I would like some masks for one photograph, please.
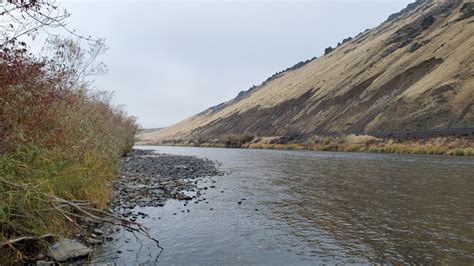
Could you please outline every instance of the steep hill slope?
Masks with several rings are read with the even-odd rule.
[[[142,135],[140,139],[155,141],[175,139],[212,138],[228,133],[250,133],[261,136],[277,136],[295,130],[305,135],[338,133],[368,133],[382,131],[455,127],[474,127],[474,2],[463,0],[440,0],[434,1],[418,0],[400,12],[392,15],[383,23],[377,27],[360,34],[351,40],[346,40],[334,50],[327,49],[327,54],[319,58],[306,61],[275,75],[260,85],[241,93],[234,99],[206,110],[168,128]]]

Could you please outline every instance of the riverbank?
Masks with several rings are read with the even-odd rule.
[[[158,154],[148,150],[133,150],[128,156],[124,158],[118,178],[112,181],[113,191],[113,198],[111,202],[111,207],[117,213],[123,216],[128,216],[129,210],[137,207],[159,207],[164,205],[168,199],[172,199],[188,201],[199,198],[203,189],[208,189],[208,187],[198,188],[197,183],[203,178],[210,176],[219,176],[225,174],[218,170],[216,162],[191,156],[185,156],[162,154]]]
[[[286,137],[255,137],[248,135],[228,135],[218,139],[205,141],[185,140],[172,140],[155,142],[144,140],[139,141],[138,144],[145,145],[179,146],[202,147],[235,148],[260,149],[295,150],[329,151],[338,152],[365,152],[386,153],[409,154],[426,154],[441,155],[464,156],[474,156],[474,137],[459,137],[455,136],[441,137],[437,137],[422,139],[410,139],[380,138],[368,135],[326,136],[314,136],[306,140],[290,139]]]
[[[216,181],[211,180],[209,186],[197,186],[208,177],[223,176],[224,172],[218,170],[219,163],[194,156],[186,156],[155,153],[151,150],[144,150],[134,149],[123,158],[119,175],[111,183],[113,190],[113,195],[108,210],[115,215],[131,222],[141,224],[148,220],[150,216],[147,212],[145,207],[159,208],[164,206],[168,200],[183,201],[185,206],[192,201],[196,202],[205,201],[202,197],[205,192],[215,188]],[[124,234],[120,233],[120,228],[102,224],[101,231],[110,233],[109,238],[100,235],[96,237],[97,241],[96,245],[102,245],[101,252],[108,249],[107,241],[126,241]],[[158,241],[149,252],[148,256],[156,256],[155,261],[163,250]],[[115,254],[121,254],[125,250],[115,249]],[[90,259],[94,260],[95,252]],[[202,183],[208,183],[208,179]],[[152,234],[148,235],[153,238]]]
[[[26,260],[40,265],[52,265],[56,262],[66,262],[89,263],[98,247],[104,246],[104,248],[113,241],[117,241],[122,230],[137,233],[156,242],[157,255],[161,249],[157,238],[148,233],[148,229],[141,224],[142,219],[148,218],[148,214],[143,211],[137,211],[136,208],[143,207],[161,207],[165,205],[166,201],[172,199],[184,201],[185,205],[192,200],[199,202],[202,195],[202,191],[214,188],[212,184],[207,187],[198,187],[199,181],[210,176],[220,176],[225,174],[219,170],[216,162],[191,156],[185,156],[162,154],[158,154],[148,150],[133,150],[121,159],[119,172],[116,179],[110,181],[112,197],[107,208],[103,210],[93,209],[85,202],[72,202],[81,206],[69,212],[65,212],[70,217],[76,218],[73,222],[77,225],[69,234],[58,237],[51,235],[44,237],[43,247],[37,250],[38,254]],[[80,212],[88,212],[95,215],[91,216]],[[69,204],[65,200],[64,204]]]
[[[99,91],[80,76],[86,69],[76,62],[87,62],[92,63],[84,51],[89,51],[93,54],[99,53],[104,46],[82,47],[78,40],[53,39],[47,46],[52,56],[36,57],[26,49],[28,45],[13,45],[0,51],[0,261],[2,265],[19,264],[40,259],[37,255],[46,252],[51,244],[63,238],[71,238],[84,228],[80,224],[87,224],[89,220],[106,219],[122,222],[106,213],[106,208],[111,196],[110,181],[115,178],[122,156],[132,149],[138,128],[134,117],[129,116],[123,109],[113,104],[109,93]],[[83,248],[81,254],[89,250]]]

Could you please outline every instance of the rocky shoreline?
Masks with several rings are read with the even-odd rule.
[[[149,150],[133,150],[124,160],[119,177],[112,182],[114,190],[114,194],[111,206],[114,212],[124,216],[132,209],[136,207],[158,207],[163,206],[168,199],[185,200],[190,200],[199,198],[203,189],[207,189],[207,187],[201,188],[197,187],[198,181],[204,177],[224,175],[224,173],[218,170],[218,166],[216,162],[191,156],[170,155],[166,154],[159,154]]]
[[[163,154],[159,154],[149,150],[132,150],[123,160],[118,177],[112,181],[113,197],[106,211],[124,219],[134,222],[139,218],[147,218],[147,214],[140,211],[135,211],[134,207],[159,207],[164,206],[167,200],[171,199],[187,201],[198,199],[201,195],[201,191],[216,187],[212,185],[198,188],[198,181],[211,176],[221,176],[225,173],[218,170],[219,163],[191,156],[186,156]],[[96,245],[101,245],[113,240],[116,233],[124,229],[119,227],[93,220],[82,222],[83,231],[71,240],[65,239],[60,240],[51,246],[49,253],[37,261],[36,265],[53,265],[47,258],[51,258],[59,262],[67,261],[88,262],[83,260],[77,261],[78,257],[91,256]]]

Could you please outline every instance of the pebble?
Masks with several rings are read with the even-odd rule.
[[[36,266],[53,266],[57,264],[53,261],[49,261],[40,260],[36,261]]]
[[[141,211],[136,211],[137,207],[163,207],[168,199],[185,200],[184,207],[193,202],[197,204],[201,201],[208,203],[205,198],[200,199],[207,189],[215,189],[215,185],[206,186],[198,188],[199,183],[217,182],[206,178],[214,176],[223,176],[224,172],[219,171],[217,167],[219,164],[210,160],[189,156],[158,154],[152,151],[140,150],[134,150],[123,159],[119,176],[112,182],[113,192],[113,199],[107,211],[134,222],[139,218],[144,219],[151,216]],[[121,231],[120,227],[103,229],[102,224],[90,223],[88,231],[92,233],[84,241],[91,245],[106,244],[106,241],[113,241],[114,237],[108,235]],[[190,213],[190,209],[181,210],[181,213]],[[130,243],[125,238],[124,243]],[[121,254],[121,249],[115,252]],[[177,216],[177,211],[172,214]],[[210,207],[210,211],[215,210]],[[160,221],[162,217],[157,217]],[[132,230],[124,228],[128,231]]]
[[[92,238],[88,238],[87,240],[87,244],[88,243],[92,245],[102,244],[102,241],[97,239]]]
[[[184,194],[183,191],[195,191],[198,181],[210,176],[221,176],[225,174],[217,169],[217,164],[211,160],[188,156],[158,154],[149,150],[133,150],[130,154],[125,157],[121,168],[121,173],[117,179],[113,181],[114,195],[111,209],[117,210],[118,208],[127,209],[121,215],[126,218],[131,216],[135,219],[140,216],[149,216],[141,212],[133,213],[132,210],[137,207],[160,207],[164,206],[167,199],[190,200],[191,196]],[[200,197],[199,189],[194,197]],[[207,190],[207,186],[201,189]],[[184,206],[188,206],[186,202]]]
[[[98,235],[104,235],[104,232],[101,230],[96,228],[95,230],[94,228],[94,233]]]

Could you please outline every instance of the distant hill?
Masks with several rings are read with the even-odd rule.
[[[154,132],[158,131],[164,128],[143,128],[139,130],[139,134]]]
[[[441,0],[437,1],[418,0],[399,12],[392,15],[379,26],[342,41],[336,48],[328,48],[322,57],[305,61],[274,75],[261,84],[240,93],[236,98],[208,109],[170,127],[143,134],[142,139],[157,141],[175,139],[213,138],[230,133],[249,133],[260,136],[280,136],[292,131],[306,136],[336,133],[363,133],[440,128],[474,127],[474,1]]]

